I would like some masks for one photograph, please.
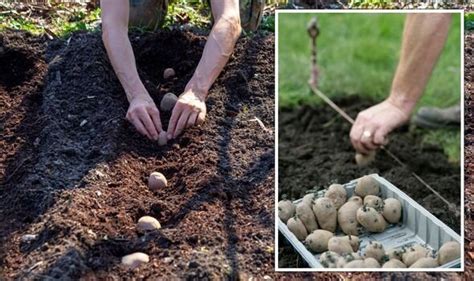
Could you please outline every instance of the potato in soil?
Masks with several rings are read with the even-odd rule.
[[[165,176],[161,173],[157,172],[152,172],[154,173],[151,173],[148,179],[148,187],[153,191],[159,191],[159,190],[164,188],[167,187],[167,180]]]
[[[175,76],[176,74],[174,69],[172,68],[166,68],[163,73],[163,78],[166,80]]]
[[[166,94],[165,94],[160,103],[160,110],[164,112],[168,112],[172,111],[174,107],[178,100],[178,97],[172,93],[168,93]]]
[[[290,200],[282,200],[278,202],[278,215],[281,220],[285,223],[287,223],[288,220],[295,215],[296,207]]]
[[[139,252],[135,253],[134,253],[124,256],[121,261],[122,265],[122,266],[128,269],[134,269],[145,263],[149,263],[149,256],[146,254]]]

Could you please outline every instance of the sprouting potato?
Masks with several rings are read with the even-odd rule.
[[[352,246],[349,241],[349,240],[343,237],[332,237],[328,242],[328,250],[331,251],[338,253],[340,255],[344,255],[353,252],[353,250]]]
[[[288,229],[297,237],[297,239],[301,241],[305,240],[305,239],[308,234],[306,229],[303,223],[298,217],[296,214],[295,216],[288,219],[287,224]]]
[[[414,263],[409,267],[411,268],[434,268],[439,266],[437,259],[430,257],[423,257],[419,259]]]
[[[303,223],[306,228],[307,232],[310,233],[315,230],[318,229],[318,226],[316,218],[312,210],[311,206],[303,202],[300,202],[296,207],[296,214],[300,219]]]
[[[430,250],[418,244],[416,244],[412,246],[405,249],[405,253],[403,253],[402,257],[402,261],[409,267],[417,261],[422,258],[427,257],[430,251]]]
[[[357,195],[363,198],[368,195],[378,195],[380,190],[379,184],[372,176],[366,175],[357,180],[357,184],[354,191],[355,191],[356,195]]]
[[[375,259],[371,257],[364,259],[365,268],[379,268],[381,267],[379,262]]]
[[[281,220],[285,223],[287,223],[288,220],[295,215],[296,210],[296,206],[289,200],[282,200],[278,202],[278,215]]]
[[[333,233],[325,230],[319,229],[314,231],[307,236],[305,240],[305,244],[308,248],[308,249],[314,253],[321,253],[328,250],[328,244],[329,240],[335,235]]]
[[[359,249],[360,244],[360,240],[359,240],[358,236],[352,235],[346,235],[348,236],[343,236],[340,238],[347,240],[351,246],[354,252],[357,252]]]
[[[375,195],[366,195],[363,200],[364,204],[377,210],[382,210],[384,202],[381,198]]]
[[[343,232],[348,235],[358,235],[358,223],[356,215],[358,210],[362,205],[362,198],[358,197],[351,197],[345,204],[340,207],[338,211],[338,215],[337,219],[340,227]]]
[[[390,249],[386,251],[386,255],[390,261],[392,259],[396,259],[400,260],[402,259],[402,255],[404,251],[400,249],[397,249],[393,248],[395,249]]]
[[[405,268],[407,267],[403,262],[398,259],[393,258],[383,264],[382,268]]]
[[[383,216],[373,208],[372,207],[368,207],[364,205],[357,210],[357,215],[356,213],[357,220],[364,228],[370,232],[378,233],[382,232],[386,229],[387,225],[387,224]]]
[[[337,225],[337,211],[332,202],[329,198],[322,197],[324,198],[318,198],[313,205],[312,208],[321,229],[327,230],[331,232],[335,232]]]
[[[438,252],[438,262],[441,266],[449,262],[457,259],[460,258],[461,253],[460,252],[461,248],[459,243],[455,241],[451,241],[444,243],[440,248]]]
[[[348,263],[355,260],[363,260],[363,258],[357,253],[353,252],[351,253],[350,253],[340,257],[337,262],[337,268],[342,268]]]
[[[338,209],[346,202],[347,198],[347,194],[346,190],[343,185],[337,184],[332,184],[328,189],[325,194],[325,197],[329,198],[333,203],[336,209]]]
[[[363,260],[354,260],[349,262],[344,265],[344,268],[365,268],[366,266],[365,261]]]
[[[315,198],[316,200],[316,195],[313,193],[309,193],[307,194],[303,197],[301,202],[306,204],[310,206],[311,207],[314,203]]]
[[[325,251],[327,252],[322,253],[319,259],[320,263],[326,268],[335,268],[339,267],[337,265],[338,260],[342,257],[340,255],[334,252],[330,251]]]
[[[377,262],[381,264],[387,257],[385,256],[385,252],[384,248],[382,244],[378,242],[370,241],[368,245],[366,247],[364,256],[367,258],[373,258],[378,261]]]
[[[402,212],[402,207],[400,201],[394,198],[388,198],[384,200],[382,214],[386,221],[393,224],[397,223],[400,221]]]

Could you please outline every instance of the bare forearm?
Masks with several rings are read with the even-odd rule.
[[[240,34],[241,30],[239,19],[229,18],[224,16],[217,20],[212,29],[207,41],[200,61],[193,76],[186,86],[186,90],[192,90],[205,98],[209,89],[216,79],[226,64],[234,49],[235,44]]]
[[[399,107],[407,110],[408,115],[413,110],[417,102],[422,95],[430,76],[444,46],[448,32],[451,18],[449,14],[414,14],[407,15],[399,63],[396,72],[392,85],[389,101]]]
[[[115,72],[123,87],[129,101],[136,95],[146,94],[147,92],[139,77],[137,70],[133,52],[127,33],[126,28],[120,27],[110,27],[104,28],[103,35],[103,40],[111,63]]]

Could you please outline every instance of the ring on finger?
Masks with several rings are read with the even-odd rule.
[[[367,139],[372,137],[372,132],[368,130],[364,130],[366,131],[363,131],[362,138],[366,138]]]

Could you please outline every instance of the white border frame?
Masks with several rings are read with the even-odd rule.
[[[274,257],[275,271],[278,272],[463,272],[465,268],[465,258],[464,237],[465,233],[464,224],[464,206],[465,200],[464,187],[464,163],[465,159],[464,150],[464,72],[464,38],[465,34],[464,27],[464,9],[436,10],[376,10],[358,9],[356,10],[276,10],[275,24],[275,126],[276,130],[275,165],[275,204],[274,208],[275,216],[274,225],[275,244]],[[326,268],[322,269],[312,268],[280,268],[278,264],[278,248],[279,244],[278,237],[278,212],[277,208],[279,168],[278,164],[279,148],[279,130],[278,126],[279,116],[279,93],[278,89],[279,75],[279,14],[300,14],[298,13],[311,14],[337,14],[341,13],[356,14],[394,14],[423,13],[443,13],[460,14],[461,34],[460,38],[461,54],[460,96],[461,110],[461,133],[460,137],[461,153],[460,163],[461,173],[461,234],[461,268],[434,268],[420,269],[398,268],[394,269],[378,268],[360,269]]]

